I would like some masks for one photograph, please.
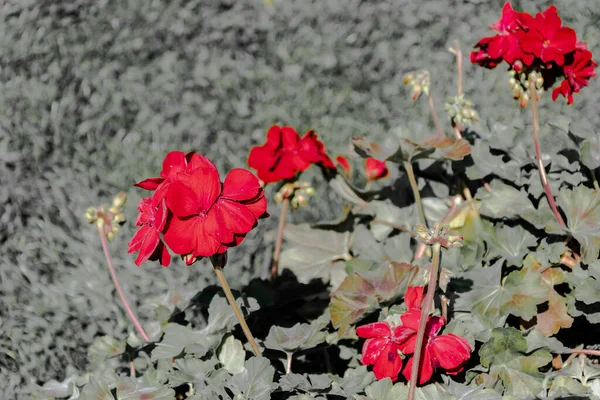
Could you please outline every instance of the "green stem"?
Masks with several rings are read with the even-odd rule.
[[[271,279],[272,281],[277,277],[278,273],[278,268],[281,250],[284,229],[287,213],[289,207],[290,199],[286,197],[283,201],[281,205],[281,209],[279,219],[278,232],[274,250],[273,261],[271,269]]]
[[[529,83],[531,90],[531,99],[533,119],[533,137],[535,149],[537,165],[542,184],[545,191],[546,197],[552,211],[553,212],[558,223],[561,227],[565,227],[566,225],[560,213],[557,208],[547,177],[544,165],[543,164],[541,154],[541,149],[539,137],[539,133],[540,129],[539,126],[538,109],[537,104],[538,102],[535,77],[531,76]]]
[[[419,191],[418,186],[412,165],[410,162],[403,161],[403,164],[409,179],[409,180],[414,197],[421,224],[427,226],[427,222],[425,216]]]
[[[287,355],[286,365],[286,375],[290,374],[291,373],[291,369],[292,363],[293,353],[289,352],[285,354]]]
[[[439,242],[433,243],[433,256],[427,293],[423,303],[417,338],[414,355],[409,386],[408,400],[414,400],[415,392],[419,376],[420,361],[424,339],[425,329],[428,317],[432,308],[434,296],[437,286],[437,282],[441,251],[441,246]]]
[[[257,357],[261,355],[261,352],[246,322],[242,312],[237,304],[237,303],[225,278],[222,268],[214,262],[212,256],[210,259],[213,265],[216,274],[220,284],[224,291],[227,299],[233,310],[247,339],[251,346],[254,353]]]

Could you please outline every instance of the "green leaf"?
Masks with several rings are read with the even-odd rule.
[[[495,178],[490,184],[491,192],[482,187],[476,193],[475,198],[481,200],[480,214],[494,218],[507,218],[511,219],[518,218],[522,214],[528,212],[535,212],[536,209],[528,198],[526,193],[523,189],[519,190],[507,185]]]
[[[447,384],[446,389],[449,394],[455,396],[455,400],[502,400],[501,394],[491,389],[487,389],[482,386],[468,386],[454,381],[447,377],[443,377]]]
[[[245,371],[234,376],[228,381],[228,387],[236,394],[236,398],[248,400],[270,400],[270,393],[278,387],[277,383],[273,383],[273,379],[275,370],[270,364],[269,360],[263,357],[252,357],[246,362]]]
[[[121,377],[117,385],[117,400],[172,400],[175,396],[175,391],[168,387],[161,385],[153,385],[143,378],[139,378]]]
[[[394,205],[388,200],[384,201],[373,201],[369,203],[369,209],[375,210],[374,221],[371,222],[370,227],[373,234],[377,240],[382,240],[388,237],[388,235],[395,229],[390,225],[394,225],[402,228],[407,231],[412,231],[417,220],[416,217],[415,206],[410,206],[401,208]],[[375,222],[380,220],[386,224]]]
[[[484,140],[476,140],[471,149],[471,157],[473,158],[474,164],[466,169],[467,177],[472,180],[477,180],[482,179],[490,175],[496,175],[502,178],[517,181],[521,178],[520,166],[518,162],[512,159],[506,162],[501,155],[492,155],[489,145]]]
[[[534,328],[529,331],[526,336],[527,344],[527,348],[526,353],[530,353],[541,348],[547,348],[553,353],[559,354],[563,354],[570,353],[570,349],[564,346],[558,339],[551,337],[547,337],[543,335],[540,331]]]
[[[558,204],[566,216],[566,223],[569,231],[581,245],[581,254],[583,262],[590,263],[598,259],[600,248],[600,194],[596,191],[583,186],[579,186],[572,189],[562,189],[558,196]]]
[[[362,318],[365,314],[373,311],[378,307],[380,302],[391,300],[403,294],[409,284],[418,273],[419,269],[413,265],[402,263],[387,262],[374,271],[366,271],[354,273],[346,278],[339,287],[332,293],[330,305],[330,313],[333,326],[339,330],[340,337],[345,337],[350,326]]]
[[[289,328],[284,328],[276,326],[272,326],[264,342],[264,346],[268,348],[281,351],[287,353],[293,353],[297,351],[312,348],[325,341],[326,333],[319,330],[319,326],[299,323]]]
[[[333,381],[331,390],[329,394],[341,396],[348,398],[352,398],[357,394],[361,392],[370,384],[375,380],[373,373],[367,370],[366,366],[360,366],[356,368],[348,368],[344,373],[343,377],[336,376],[332,376]]]
[[[548,396],[554,398],[563,398],[569,396],[587,396],[590,394],[590,390],[580,382],[572,377],[564,376],[558,376],[553,380],[549,391],[548,392]]]
[[[220,343],[222,333],[231,331],[239,322],[233,310],[225,298],[217,295],[212,299],[208,309],[209,316],[207,326],[201,331],[207,334],[213,335],[218,337],[216,343],[212,343],[211,346]],[[256,299],[252,298],[245,299],[243,298],[237,298],[236,302],[245,315],[249,315],[251,313],[260,309],[260,307]]]
[[[343,198],[351,203],[360,207],[365,207],[368,203],[360,197],[358,195],[356,192],[341,175],[336,175],[336,177],[330,180],[329,183],[330,187],[335,191]]]
[[[591,170],[593,170],[600,167],[600,137],[597,135],[587,139],[581,144],[580,153],[580,160],[585,166]]]
[[[552,355],[545,349],[539,349],[531,354],[527,354],[527,341],[518,330],[511,328],[495,328],[492,332],[492,339],[482,346],[479,352],[481,363],[484,367],[489,368],[490,375],[496,379],[501,379],[505,389],[505,394],[519,397],[538,396],[543,389],[542,382],[544,376],[538,369],[552,361]]]
[[[527,231],[520,226],[512,227],[497,225],[493,234],[488,242],[491,247],[488,257],[492,258],[498,256],[507,261],[509,265],[521,265],[524,257],[529,251],[528,247],[533,247],[537,245],[537,239]]]
[[[574,293],[577,300],[589,305],[600,302],[600,282],[595,279],[591,277],[586,279],[580,284],[575,287]]]
[[[510,313],[528,320],[536,316],[537,310],[536,306],[547,299],[547,291],[542,284],[540,273],[529,268],[514,271],[501,280],[502,262],[500,261],[488,268],[477,268],[463,275],[464,277],[472,280],[474,289],[458,299],[456,305],[456,309],[462,311],[469,311],[483,319],[490,327],[499,325]]]
[[[114,397],[111,392],[108,385],[104,381],[99,381],[92,377],[90,381],[83,389],[79,397],[80,400],[114,400]]]
[[[125,350],[125,342],[119,341],[115,338],[111,336],[102,336],[95,339],[93,343],[88,350],[88,357],[92,363],[98,363],[103,361],[111,357],[113,357],[123,353]]]
[[[408,395],[408,390],[405,385],[399,384],[394,385],[390,378],[386,378],[375,382],[365,388],[366,399],[373,400],[392,400],[404,398]]]
[[[348,253],[349,234],[339,233],[331,230],[311,229],[308,224],[296,225],[289,225],[285,226],[284,237],[293,247],[287,247],[282,251],[280,259],[280,267],[289,269],[293,272],[301,283],[308,283],[313,279],[319,278],[325,281],[329,281],[335,264],[350,257]]]
[[[246,353],[242,343],[231,335],[229,335],[225,340],[221,346],[218,353],[218,360],[229,373],[233,375],[244,372],[244,362]]]
[[[207,336],[202,332],[198,331],[194,331],[190,328],[174,323],[168,323],[163,329],[164,335],[161,341],[157,343],[151,354],[151,358],[153,361],[173,358],[182,353],[187,346],[196,344],[197,345],[204,349],[204,353],[208,352],[209,347],[204,345]]]
[[[281,377],[279,384],[282,390],[290,392],[297,390],[309,392],[321,392],[330,388],[332,381],[327,375],[311,374],[306,375],[291,373]]]

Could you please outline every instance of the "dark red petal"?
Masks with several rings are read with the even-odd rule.
[[[135,184],[133,186],[138,187],[147,190],[155,190],[164,180],[164,178],[161,178],[158,177],[154,178],[149,178]]]
[[[173,151],[168,153],[163,161],[161,174],[159,175],[163,178],[168,178],[171,174],[184,171],[186,166],[185,154],[180,151]]]
[[[577,41],[576,37],[576,33],[573,29],[566,27],[561,27],[553,38],[551,43],[553,48],[558,52],[562,54],[570,53],[575,50]]]
[[[135,222],[136,226],[140,226],[144,224],[148,224],[153,222],[155,218],[152,202],[152,198],[142,198],[138,204],[138,215]]]
[[[392,343],[389,343],[381,352],[379,356],[374,363],[373,372],[375,376],[378,380],[388,377],[393,381],[398,380],[398,375],[402,367],[402,359],[398,353],[398,347]]]
[[[282,134],[281,127],[274,125],[269,128],[266,135],[267,140],[265,144],[266,147],[273,149],[277,149],[281,147],[281,140]]]
[[[469,343],[465,338],[451,334],[445,334],[433,338],[428,345],[432,354],[443,369],[448,370],[454,369],[470,358],[471,350]]]
[[[175,254],[185,255],[192,252],[193,246],[192,236],[197,224],[202,219],[199,217],[192,217],[184,220],[174,217],[169,222],[163,235],[164,241]]]
[[[158,249],[160,250],[160,264],[165,267],[166,267],[170,266],[171,256],[166,246],[165,246],[163,242],[159,243]]]
[[[216,167],[208,157],[191,152],[186,155],[187,165],[185,171],[188,174],[199,168],[216,169]]]
[[[169,185],[166,196],[166,203],[168,207],[175,216],[184,218],[188,216],[197,215],[204,210],[200,201],[195,192],[188,186],[181,182],[175,182]]]
[[[270,148],[266,146],[255,146],[250,150],[247,162],[248,166],[256,170],[268,169],[272,167],[276,164],[277,158],[275,152]]]
[[[258,178],[253,174],[245,169],[235,168],[228,173],[223,184],[222,196],[232,200],[243,201],[254,199],[262,189]]]
[[[389,324],[386,322],[377,322],[365,325],[356,328],[356,332],[358,336],[362,338],[383,337],[389,337],[391,334],[391,330]]]
[[[415,350],[417,337],[417,331],[408,329],[402,332],[404,336],[399,336],[404,339],[401,341],[394,341],[400,346],[401,350],[404,354],[413,354]]]
[[[251,211],[244,205],[230,200],[220,199],[213,207],[217,213],[217,215],[219,222],[232,232],[240,234],[245,234],[252,230],[252,229],[256,223],[256,219]],[[227,241],[222,241],[222,243],[227,243]]]
[[[362,348],[362,352],[361,363],[364,365],[369,365],[374,364],[376,360],[384,349],[390,342],[390,339],[384,337],[380,338],[373,338],[367,339],[364,343]]]
[[[427,321],[425,331],[425,335],[428,336],[433,336],[437,335],[441,328],[445,325],[446,321],[444,317],[430,316]]]
[[[351,173],[351,166],[347,157],[345,156],[338,155],[336,158],[336,162],[342,169],[347,178],[348,177],[349,177]]]

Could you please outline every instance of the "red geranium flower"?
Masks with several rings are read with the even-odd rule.
[[[171,257],[166,247],[160,238],[160,234],[163,230],[167,219],[168,212],[164,198],[156,207],[151,198],[145,198],[140,200],[138,207],[139,214],[136,220],[136,226],[141,226],[128,244],[128,254],[140,251],[134,263],[139,266],[149,259],[154,260],[160,260],[160,264],[166,267],[170,264]]]
[[[195,153],[169,152],[165,158],[160,177],[147,179],[135,185],[150,190],[154,190],[153,196],[140,202],[138,219],[135,223],[141,227],[129,244],[129,253],[140,251],[135,263],[139,265],[149,259],[160,258],[162,265],[169,265],[170,257],[165,243],[174,253],[183,255],[187,264],[191,264],[199,257],[206,257],[224,253],[228,248],[239,245],[245,237],[256,225],[258,219],[268,216],[266,212],[267,205],[263,190],[258,179],[251,172],[241,169],[234,169],[227,176],[224,182],[220,181],[219,174],[213,163],[207,158]],[[160,239],[161,232],[165,245]]]
[[[515,32],[521,30],[519,18],[523,13],[516,12],[512,7],[510,3],[506,2],[503,7],[501,18],[497,22],[490,26],[490,29],[500,32],[500,34],[487,38],[482,39],[487,46],[487,52],[492,59],[503,59],[508,63],[512,65],[516,60],[522,60],[526,65],[531,65],[533,59],[533,55],[524,54],[519,43],[519,39]]]
[[[320,142],[314,131],[308,131],[301,139],[293,127],[286,127],[272,126],[267,133],[267,140],[265,144],[251,149],[248,160],[248,165],[257,171],[258,177],[266,183],[292,178],[299,172],[306,170],[313,162],[327,168],[335,169],[335,165],[326,153],[324,144]]]
[[[389,170],[386,165],[385,161],[380,161],[374,158],[367,158],[364,163],[365,169],[365,174],[368,181],[372,181],[386,177],[389,173]]]
[[[564,55],[575,50],[577,40],[575,31],[570,28],[561,26],[562,22],[558,14],[555,6],[551,6],[542,13],[537,13],[535,18],[528,14],[523,13],[518,17],[521,23],[526,29],[520,33],[520,43],[523,50],[527,53],[533,54],[545,63],[553,61],[562,66],[564,63]]]
[[[402,347],[400,344],[405,340],[402,336],[398,336],[396,333],[402,333],[398,327],[392,331],[388,323],[382,321],[361,326],[356,328],[357,336],[367,339],[363,345],[361,363],[364,365],[373,365],[373,373],[378,380],[388,377],[393,381],[398,380],[398,375],[402,367]]]
[[[422,385],[430,380],[435,368],[443,368],[447,374],[454,375],[460,372],[463,368],[462,364],[470,358],[471,347],[465,338],[452,334],[437,335],[445,323],[444,317],[437,317],[433,316],[428,318],[424,339],[424,345],[421,356],[419,376],[419,383]],[[397,334],[402,335],[408,338],[402,347],[404,354],[413,354],[415,349],[417,332],[421,315],[421,310],[416,309],[401,316],[403,325],[398,330]],[[404,378],[410,380],[414,356],[407,363],[403,371]]]
[[[351,166],[347,157],[346,156],[338,155],[336,158],[336,164],[340,166],[344,172],[344,173],[346,177],[350,177],[351,171]]]
[[[560,86],[554,89],[552,93],[552,98],[554,102],[559,95],[563,95],[566,99],[568,104],[573,104],[573,93],[578,93],[581,89],[589,84],[589,79],[596,76],[595,71],[597,64],[592,58],[592,54],[590,51],[583,49],[577,49],[574,53],[572,62],[564,65],[563,69],[565,77]]]
[[[194,170],[188,175],[180,174],[178,179],[169,186],[166,196],[168,207],[174,215],[164,234],[165,243],[177,254],[191,254],[195,257],[206,257],[225,252],[228,248],[239,244],[247,233],[252,230],[258,220],[266,211],[266,200],[258,179],[248,171],[241,169],[235,169],[230,172],[222,185],[216,167],[211,164]]]

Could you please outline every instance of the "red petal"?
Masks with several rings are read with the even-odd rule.
[[[404,297],[404,301],[408,309],[419,308],[420,310],[423,297],[424,286],[409,286],[406,290],[405,296]]]
[[[193,255],[197,257],[200,256],[205,257],[209,257],[216,254],[221,244],[218,240],[209,233],[206,228],[205,222],[206,221],[202,220],[198,223],[197,223],[193,232],[193,236],[192,240],[193,246]]]
[[[347,157],[339,155],[336,158],[336,162],[343,170],[346,177],[349,177],[351,173],[351,166]]]
[[[215,238],[221,243],[228,243],[234,241],[234,233],[224,224],[217,206],[217,204],[214,205],[206,216],[205,225],[205,231]]]
[[[263,192],[257,199],[252,201],[253,202],[245,203],[244,204],[252,213],[256,219],[265,218],[269,216],[266,211],[267,211],[267,202]]]
[[[184,171],[186,166],[185,154],[180,151],[173,151],[168,153],[165,157],[163,161],[162,168],[160,175],[162,178],[166,178],[175,173]]]
[[[196,197],[196,202],[200,207],[200,211],[206,213],[218,198],[221,192],[221,184],[218,172],[216,168],[198,168],[192,172],[189,176],[185,175],[178,175],[179,179],[192,190]]]
[[[433,367],[431,357],[427,345],[423,350],[421,357],[421,361],[419,365],[419,384],[422,385],[431,379],[433,372]],[[411,357],[407,363],[403,371],[403,376],[410,382],[414,357]]]
[[[195,192],[188,186],[181,182],[175,182],[170,184],[167,191],[166,200],[166,204],[173,214],[178,217],[185,217],[199,214],[204,210],[200,201]]]
[[[245,234],[252,230],[256,222],[256,219],[253,214],[245,205],[230,200],[222,199],[215,204],[214,208],[220,223],[232,232],[240,234]],[[223,241],[223,243],[227,243],[227,241]]]
[[[433,338],[428,345],[432,354],[443,369],[448,370],[452,370],[457,368],[464,362],[470,358],[471,350],[469,343],[466,339],[452,334],[445,334]]]
[[[283,149],[292,150],[296,149],[298,143],[300,139],[299,135],[293,127],[285,126],[281,128],[281,145]]]
[[[223,184],[222,196],[232,200],[242,201],[254,199],[262,189],[259,181],[254,174],[246,170],[239,168],[235,168],[228,173]]]
[[[135,265],[139,266],[150,258],[153,254],[156,248],[160,242],[160,237],[158,232],[152,228],[148,229],[141,243],[138,256],[135,261]]]
[[[190,173],[199,168],[203,168],[214,169],[216,170],[216,166],[210,161],[210,159],[202,155],[197,154],[192,152],[186,155],[187,164],[185,172]]]
[[[128,254],[130,254],[139,251],[142,245],[144,239],[147,234],[152,231],[153,228],[147,225],[144,225],[138,229],[128,244]]]
[[[391,378],[392,382],[398,380],[398,375],[402,367],[402,359],[398,353],[398,347],[392,343],[389,343],[380,354],[374,364],[373,371],[374,374],[377,379],[383,379],[387,377]]]
[[[138,187],[147,190],[155,190],[164,180],[164,178],[160,178],[156,177],[158,178],[149,178],[135,184],[133,186]]]
[[[166,200],[163,198],[156,212],[154,223],[154,227],[158,232],[162,232],[166,222],[168,214],[168,210],[166,206]]]
[[[421,309],[412,309],[403,314],[400,318],[404,327],[417,331],[418,331],[421,314]]]
[[[566,27],[561,27],[558,31],[552,40],[552,47],[558,52],[562,54],[570,53],[575,50],[576,46],[576,33],[573,29]]]
[[[377,322],[365,325],[356,328],[356,332],[358,336],[362,338],[383,337],[389,337],[391,334],[391,330],[389,324],[386,322]]]
[[[281,145],[281,135],[282,137],[281,127],[280,127],[276,125],[272,125],[267,132],[266,136],[267,142],[266,140],[265,146],[272,149],[278,149]]]
[[[364,365],[369,365],[374,364],[376,360],[384,349],[390,342],[390,339],[384,337],[380,338],[373,338],[367,339],[364,343],[362,348],[362,352],[361,363]]]
[[[194,217],[183,220],[176,217],[169,220],[169,222],[163,235],[163,239],[172,251],[177,254],[184,255],[191,253],[193,248],[192,236],[197,224],[201,219],[200,217]]]
[[[248,158],[247,163],[249,167],[256,170],[269,169],[275,164],[277,160],[275,152],[270,147],[264,146],[256,146],[251,149]]]
[[[166,246],[161,242],[160,244],[159,242],[160,258],[160,264],[165,267],[166,267],[170,266],[171,256]]]

